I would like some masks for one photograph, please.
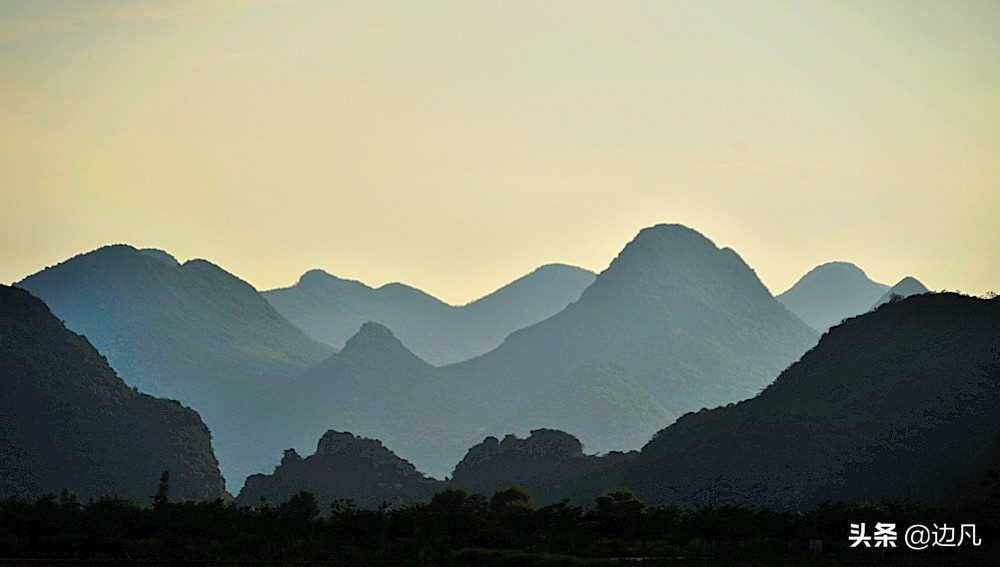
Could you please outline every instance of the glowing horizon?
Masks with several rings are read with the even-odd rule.
[[[931,288],[981,294],[1000,287],[1000,89],[1000,4],[990,2],[762,3],[413,3],[397,4],[232,0],[216,2],[11,3],[0,6],[0,223],[0,281],[10,283],[80,253],[116,242],[163,249],[180,259],[207,258],[262,290],[291,285],[310,268],[377,286],[399,280],[452,304],[465,304],[547,263],[566,263],[600,273],[642,227],[678,222],[739,253],[776,295],[818,264],[839,260],[855,263],[874,280],[892,284],[911,274]]]

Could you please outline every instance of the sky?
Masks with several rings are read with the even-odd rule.
[[[884,284],[914,274],[929,287],[982,294],[1000,285],[1000,1],[591,2],[587,1],[391,2],[261,1],[81,2],[0,0],[0,281],[10,283],[67,258],[113,242],[160,248],[179,258],[207,258],[263,290],[291,285],[310,268],[376,285],[399,280],[454,304],[466,303],[545,263],[561,262],[601,271],[640,229],[661,222],[682,223],[739,252],[774,294],[785,290],[813,266],[836,259],[854,262]]]

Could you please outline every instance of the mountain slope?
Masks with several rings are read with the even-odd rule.
[[[673,421],[671,415],[631,376],[622,368],[607,363],[592,363],[580,367],[564,382],[541,394],[491,429],[525,435],[538,428],[569,431],[582,442],[585,449],[592,453],[608,452],[628,447],[641,447],[658,431]]]
[[[144,503],[153,494],[162,470],[171,471],[171,495],[181,499],[212,499],[224,497],[224,483],[212,451],[209,431],[196,413],[174,401],[154,398],[131,389],[120,379],[85,338],[70,332],[39,299],[22,290],[0,285],[0,498],[33,498],[45,493],[57,493],[65,487],[85,499],[106,494],[120,494]]]
[[[776,302],[751,269],[731,249],[720,249],[702,235],[681,225],[660,225],[642,230],[574,304],[549,319],[511,334],[498,349],[475,359],[444,368],[453,381],[481,400],[490,400],[498,417],[518,411],[530,399],[566,380],[578,367],[588,363],[610,363],[621,367],[673,417],[691,409],[727,403],[754,395],[815,342],[816,333]]]
[[[315,340],[339,348],[367,321],[379,322],[390,328],[406,346],[423,359],[435,365],[452,363],[484,353],[499,345],[507,334],[553,315],[578,298],[583,289],[593,281],[595,275],[583,269],[562,265],[547,265],[470,304],[460,307],[451,306],[423,292],[399,283],[390,284],[374,289],[356,281],[341,279],[319,270],[307,271],[294,286],[262,293],[276,309]]]
[[[429,473],[443,476],[461,456],[463,449],[482,436],[479,406],[458,388],[439,375],[439,370],[416,357],[385,326],[370,322],[364,324],[357,334],[348,341],[342,351],[309,369],[297,380],[295,390],[288,398],[288,412],[298,415],[292,445],[303,446],[330,428],[352,431],[359,435],[377,437]]]
[[[71,330],[85,335],[126,382],[155,394],[176,399],[197,409],[212,429],[222,469],[230,481],[270,465],[259,449],[270,447],[276,452],[285,444],[275,430],[285,426],[274,423],[268,395],[263,392],[287,385],[288,380],[329,354],[330,348],[312,341],[278,314],[250,285],[205,260],[193,260],[180,265],[163,251],[140,251],[125,245],[113,245],[83,254],[28,277],[16,285],[41,297]]]
[[[1000,302],[946,294],[919,296],[888,304],[831,329],[815,347],[758,396],[743,403],[684,416],[649,443],[626,476],[626,484],[651,501],[684,505],[745,505],[785,509],[808,508],[828,499],[855,501],[907,500],[935,505],[957,504],[979,493],[984,470],[1000,465],[1000,314]]]
[[[812,269],[789,289],[775,298],[813,328],[822,333],[846,318],[855,316],[865,312],[889,289],[886,285],[875,282],[868,278],[864,271],[853,264],[846,262],[829,262]]]

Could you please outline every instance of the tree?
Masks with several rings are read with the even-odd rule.
[[[514,485],[506,489],[497,491],[490,497],[489,508],[492,514],[503,516],[515,512],[521,512],[530,510],[535,507],[531,495],[524,487],[518,485]]]
[[[311,518],[319,516],[321,512],[315,495],[311,492],[303,490],[296,493],[285,503],[278,507],[280,511],[289,515]]]
[[[150,497],[154,508],[162,508],[170,503],[169,488],[170,476],[169,471],[165,471],[162,472],[156,494]]]

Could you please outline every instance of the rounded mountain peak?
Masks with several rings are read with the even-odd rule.
[[[344,279],[329,273],[322,269],[318,268],[314,268],[307,271],[300,276],[298,283],[298,285],[304,285],[308,286],[353,281]]]
[[[605,286],[611,282],[637,289],[644,289],[655,295],[661,295],[671,288],[671,293],[687,290],[696,294],[725,295],[749,293],[759,299],[763,295],[770,296],[754,273],[732,249],[719,247],[699,232],[679,224],[661,224],[643,229],[619,254],[588,291]]]
[[[860,275],[866,277],[868,276],[858,265],[845,261],[830,261],[817,266],[811,270],[806,275],[817,273],[824,273],[831,274],[835,273],[842,274]]]

